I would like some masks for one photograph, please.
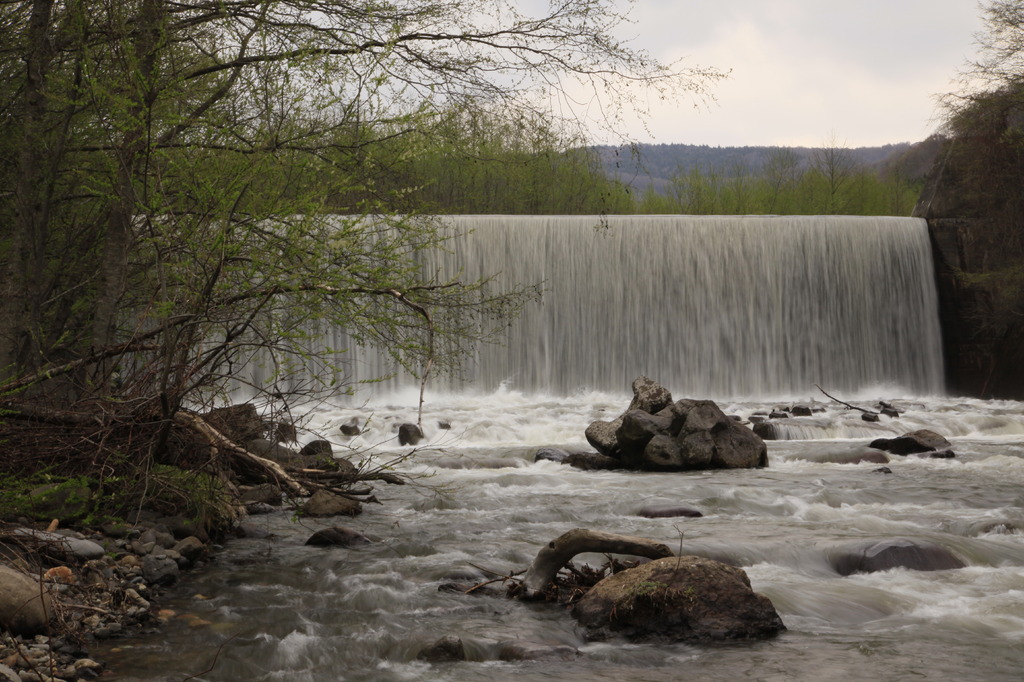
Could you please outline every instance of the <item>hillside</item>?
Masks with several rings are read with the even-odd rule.
[[[673,177],[697,170],[705,173],[713,172],[728,176],[760,174],[768,162],[782,154],[790,155],[796,161],[798,170],[809,165],[817,149],[806,147],[753,146],[739,147],[716,147],[705,145],[668,144],[641,144],[629,147],[595,146],[607,175],[641,191],[651,185],[660,190],[668,185]],[[931,138],[918,144],[903,143],[872,147],[849,148],[844,150],[855,165],[881,172],[898,165],[913,179],[921,179],[930,167],[939,144]]]

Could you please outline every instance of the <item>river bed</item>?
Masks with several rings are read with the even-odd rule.
[[[508,680],[653,681],[698,678],[704,680],[1019,680],[1024,654],[1024,403],[913,397],[891,400],[902,415],[873,424],[862,421],[859,413],[819,398],[780,401],[718,401],[725,412],[742,416],[799,402],[825,409],[813,416],[788,419],[779,431],[789,440],[770,441],[768,469],[682,473],[587,472],[532,458],[540,446],[589,451],[582,432],[593,419],[612,419],[628,404],[629,396],[593,392],[566,397],[529,395],[503,389],[491,394],[435,396],[426,403],[423,422],[428,440],[410,458],[393,436],[399,422],[415,420],[415,396],[408,392],[357,407],[323,405],[309,414],[305,427],[332,439],[337,454],[374,466],[384,464],[415,479],[409,486],[376,485],[380,505],[367,505],[360,517],[300,521],[288,510],[247,520],[273,537],[231,540],[210,566],[189,575],[162,603],[179,613],[154,636],[108,642],[98,652],[118,680],[308,680]],[[439,592],[438,585],[455,577],[472,582],[525,569],[544,543],[575,527],[648,537],[689,552],[741,565],[757,590],[771,599],[789,630],[771,641],[707,646],[586,642],[567,612],[555,606]],[[961,569],[928,572],[900,569],[842,577],[830,566],[828,553],[845,544],[901,537],[945,546],[967,565]],[[930,427],[952,440],[956,458],[893,457],[885,474],[878,464],[838,464],[819,461],[862,450],[870,440]],[[367,548],[308,548],[302,544],[316,529],[343,524],[377,540]],[[502,661],[499,653],[509,641],[578,649],[568,660]],[[469,661],[428,665],[415,657],[422,648],[448,634],[463,639]],[[660,503],[696,506],[704,517],[648,519],[636,515],[641,506]],[[355,416],[363,420],[364,435],[344,440],[337,428]],[[605,558],[586,554],[577,560],[597,565]],[[867,393],[853,397],[870,407]]]

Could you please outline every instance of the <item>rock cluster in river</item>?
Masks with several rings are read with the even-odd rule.
[[[713,401],[684,399],[673,401],[670,391],[647,377],[639,377],[633,383],[633,399],[626,411],[613,421],[594,421],[585,431],[586,439],[601,455],[619,463],[621,467],[640,470],[673,471],[764,467],[768,465],[767,449],[762,439],[748,428],[722,412]]]

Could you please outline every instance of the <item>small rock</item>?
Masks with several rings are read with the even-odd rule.
[[[791,411],[793,416],[812,416],[812,410],[809,406],[803,405],[794,405]]]
[[[440,430],[450,430],[451,426],[450,422],[445,420],[437,421],[437,425]]]
[[[866,422],[879,422],[880,418],[878,414],[872,413],[862,413],[861,419]]]
[[[361,430],[358,417],[354,417],[350,420],[339,427],[339,431],[344,435],[350,437],[361,435]]]
[[[789,413],[779,410],[774,410],[769,413],[769,419],[786,419],[790,417]]]

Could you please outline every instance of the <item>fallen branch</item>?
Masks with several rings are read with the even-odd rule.
[[[174,417],[176,422],[200,435],[211,447],[237,461],[254,468],[261,472],[266,479],[275,481],[290,493],[296,496],[308,496],[309,492],[304,486],[286,472],[280,464],[253,454],[233,442],[200,417],[187,412],[177,412]]]
[[[559,570],[574,557],[578,554],[586,552],[635,555],[655,559],[674,556],[673,552],[665,545],[649,539],[577,528],[561,535],[539,551],[523,580],[520,599],[539,599],[553,582]]]
[[[839,400],[822,389],[819,385],[815,384],[815,387],[827,397],[835,402],[843,405],[851,409],[857,410],[863,413],[877,415],[880,413],[867,409],[858,407],[840,400]]]

